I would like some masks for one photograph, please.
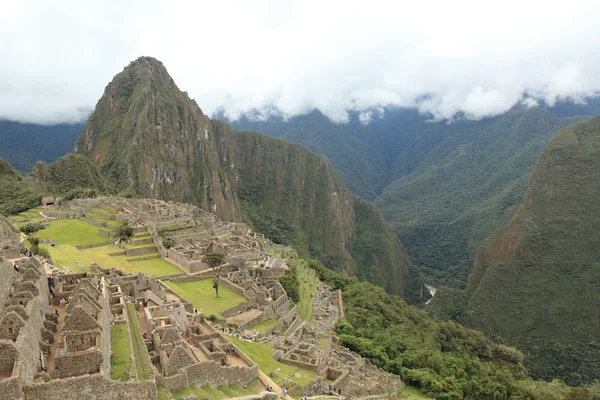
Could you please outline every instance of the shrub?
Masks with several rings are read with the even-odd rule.
[[[216,315],[212,314],[205,318],[209,321],[214,323],[218,321],[218,319]]]
[[[133,234],[133,228],[126,223],[124,222],[117,230],[115,234],[115,236],[119,238],[124,241],[129,239]]]

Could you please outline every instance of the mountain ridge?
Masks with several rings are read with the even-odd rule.
[[[179,90],[162,64],[153,58],[143,57],[131,63],[109,83],[76,144],[75,151],[93,160],[104,177],[114,184],[117,190],[129,190],[136,196],[191,202],[229,221],[248,221],[255,227],[272,227],[265,234],[295,247],[300,251],[322,259],[330,267],[363,277],[370,276],[389,291],[402,294],[411,301],[416,301],[421,293],[408,280],[419,280],[418,273],[406,255],[401,244],[381,216],[376,221],[378,232],[354,237],[353,232],[363,230],[367,232],[372,230],[364,219],[357,218],[355,212],[356,204],[362,205],[346,187],[324,158],[310,152],[300,145],[294,145],[256,132],[236,131],[223,121],[211,121],[187,94]],[[373,237],[386,239],[380,249],[372,246]],[[371,268],[387,272],[368,275],[366,271]],[[363,206],[379,216],[372,203]]]

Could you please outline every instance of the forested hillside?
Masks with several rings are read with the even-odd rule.
[[[20,173],[27,173],[38,160],[47,163],[52,163],[59,157],[64,155],[72,150],[76,139],[82,131],[83,123],[73,124],[43,125],[29,124],[0,120],[0,156],[12,164]]]
[[[276,117],[266,121],[256,121],[247,116],[231,123],[234,127],[259,130],[292,142],[297,142],[326,157],[353,191],[364,198],[374,199],[385,218],[389,221],[415,263],[422,267],[431,283],[464,287],[476,249],[486,237],[512,216],[525,190],[526,180],[549,138],[559,129],[586,117],[568,117],[575,115],[590,115],[598,110],[600,99],[591,99],[588,104],[559,103],[553,107],[527,107],[520,104],[501,116],[479,120],[460,120],[452,122],[430,122],[415,109],[386,109],[384,114],[376,112],[368,124],[361,124],[358,112],[350,112],[348,124],[335,124],[318,111],[286,120]]]
[[[547,379],[558,377],[574,385],[600,378],[600,356],[598,306],[600,302],[600,237],[597,232],[600,221],[600,209],[597,205],[600,194],[600,116],[564,129],[553,137],[540,157],[528,182],[528,187],[520,208],[510,222],[495,233],[479,248],[465,297],[454,314],[464,322],[525,351],[527,355],[526,361],[535,376]],[[443,296],[435,300],[440,303],[448,303]]]

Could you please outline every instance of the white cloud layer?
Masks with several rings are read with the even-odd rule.
[[[233,118],[254,108],[271,114],[274,108],[289,116],[318,108],[335,121],[345,121],[349,109],[360,111],[365,124],[376,115],[368,110],[388,105],[415,106],[439,119],[451,118],[459,113],[473,119],[504,112],[517,102],[543,100],[549,103],[564,99],[579,101],[600,91],[600,24],[596,24],[600,9],[599,1],[573,0],[567,3],[527,0],[496,2],[455,0],[451,1],[325,1],[321,0],[185,1],[20,1],[0,0],[0,118],[39,123],[69,122],[84,118],[93,108],[107,83],[128,63],[142,54],[161,59],[181,89],[188,91],[208,115],[220,107]]]

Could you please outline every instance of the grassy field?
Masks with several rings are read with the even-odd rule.
[[[96,263],[105,268],[116,268],[127,273],[135,273],[142,272],[148,275],[157,277],[180,273],[180,269],[160,258],[135,262],[127,261],[130,257],[125,255],[119,256],[108,255],[122,250],[110,244],[103,246],[79,250],[73,246],[78,245],[85,245],[105,242],[109,239],[98,233],[98,227],[82,220],[70,219],[50,221],[47,228],[39,232],[37,236],[42,240],[46,239],[54,241],[58,244],[54,247],[41,245],[49,250],[56,267],[74,272],[86,271],[91,263]]]
[[[142,272],[148,275],[157,277],[174,274],[181,273],[180,269],[167,262],[161,258],[134,262],[127,261],[130,257],[125,255],[117,256],[112,256],[108,255],[122,250],[111,245],[79,250],[71,245],[58,245],[54,247],[46,246],[51,255],[56,267],[76,272],[88,269],[91,263],[96,263],[104,268],[115,268],[127,273],[135,273]]]
[[[128,329],[126,324],[116,324],[111,329],[111,348],[112,352],[111,357],[111,379],[116,380],[127,381],[129,378],[129,374],[132,370],[131,356],[129,336]]]
[[[307,321],[310,320],[312,312],[312,306],[313,298],[319,283],[319,279],[314,270],[310,269],[305,262],[297,264],[298,277],[300,282],[299,293],[300,291],[300,301],[298,305],[299,313],[302,318]]]
[[[188,282],[177,282],[165,281],[165,284],[177,293],[182,296],[193,304],[195,308],[202,311],[204,315],[208,316],[213,314],[218,316],[218,313],[234,307],[247,300],[246,299],[220,284],[219,295],[218,299],[213,288],[213,279],[204,279],[204,280]]]
[[[47,239],[56,241],[57,245],[85,245],[105,242],[109,239],[98,233],[98,227],[82,220],[72,219],[63,219],[59,220],[52,220],[45,229],[40,231],[37,235],[41,240]]]
[[[149,357],[142,337],[137,318],[137,313],[134,304],[130,303],[127,303],[127,311],[131,332],[133,348],[136,366],[138,373],[138,379],[143,380],[148,379],[151,371],[151,367]]]
[[[278,321],[269,319],[265,320],[249,329],[251,330],[255,330],[258,332],[263,333],[276,326]]]
[[[267,375],[272,372],[279,369],[278,376],[272,379],[279,382],[285,379],[289,379],[295,382],[301,386],[305,386],[316,378],[316,373],[313,371],[302,369],[296,367],[281,363],[271,357],[275,350],[261,343],[243,341],[230,335],[229,339],[236,345],[250,358],[259,365],[259,368]],[[296,377],[296,373],[300,373],[300,377]]]

